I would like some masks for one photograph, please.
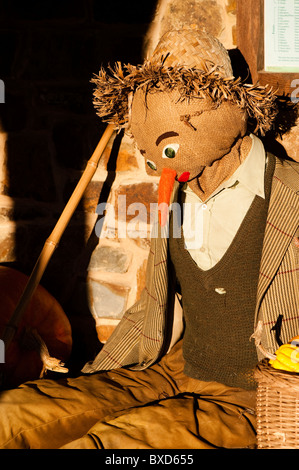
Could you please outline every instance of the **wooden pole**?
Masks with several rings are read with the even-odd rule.
[[[62,235],[79,203],[84,193],[96,170],[101,156],[107,145],[109,140],[112,135],[114,130],[113,125],[108,124],[94,152],[89,160],[85,169],[74,191],[64,209],[52,232],[46,241],[39,257],[30,276],[27,284],[13,314],[5,328],[3,338],[6,350],[10,344],[19,325],[21,318],[27,307],[34,292],[38,285],[52,255],[58,245]]]

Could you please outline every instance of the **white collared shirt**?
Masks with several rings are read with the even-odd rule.
[[[214,266],[222,257],[230,245],[240,226],[255,196],[265,198],[264,185],[264,180],[266,157],[264,147],[260,139],[251,134],[252,144],[250,151],[247,157],[230,178],[220,185],[204,203],[187,185],[183,190],[184,217],[183,222],[183,230],[185,241],[185,247],[201,269],[207,270]]]

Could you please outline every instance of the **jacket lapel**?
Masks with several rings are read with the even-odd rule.
[[[291,166],[286,162],[283,163],[276,159],[276,166],[273,178],[269,207],[264,239],[257,294],[256,321],[262,297],[275,275],[284,255],[298,228],[299,201],[298,188],[298,182],[299,174],[294,178],[294,172]]]

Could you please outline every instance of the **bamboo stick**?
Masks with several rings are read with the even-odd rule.
[[[5,328],[3,335],[6,351],[10,344],[18,327],[23,314],[27,307],[34,292],[38,285],[52,255],[58,245],[62,235],[79,203],[83,195],[97,168],[101,156],[107,145],[109,140],[113,133],[114,129],[113,124],[108,124],[96,148],[88,162],[86,167],[76,187],[64,209],[52,232],[46,241],[39,257],[30,276],[27,284],[13,314]]]

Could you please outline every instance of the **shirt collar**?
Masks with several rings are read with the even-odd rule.
[[[252,193],[265,199],[264,179],[266,158],[264,147],[259,138],[252,134],[250,134],[252,141],[252,145],[249,154],[241,165],[237,169],[232,176],[218,187],[209,198],[213,197],[218,193],[224,189],[226,189],[241,183],[244,186]],[[183,189],[184,192],[192,192],[191,188],[186,185]]]
[[[237,181],[246,187],[250,191],[254,194],[259,196],[265,199],[264,177],[265,171],[265,167],[266,159],[264,147],[261,141],[257,137],[252,134],[249,135],[252,139],[252,145],[250,151],[248,155],[244,161],[237,169],[234,173],[231,178],[224,183],[226,188],[237,182]]]

